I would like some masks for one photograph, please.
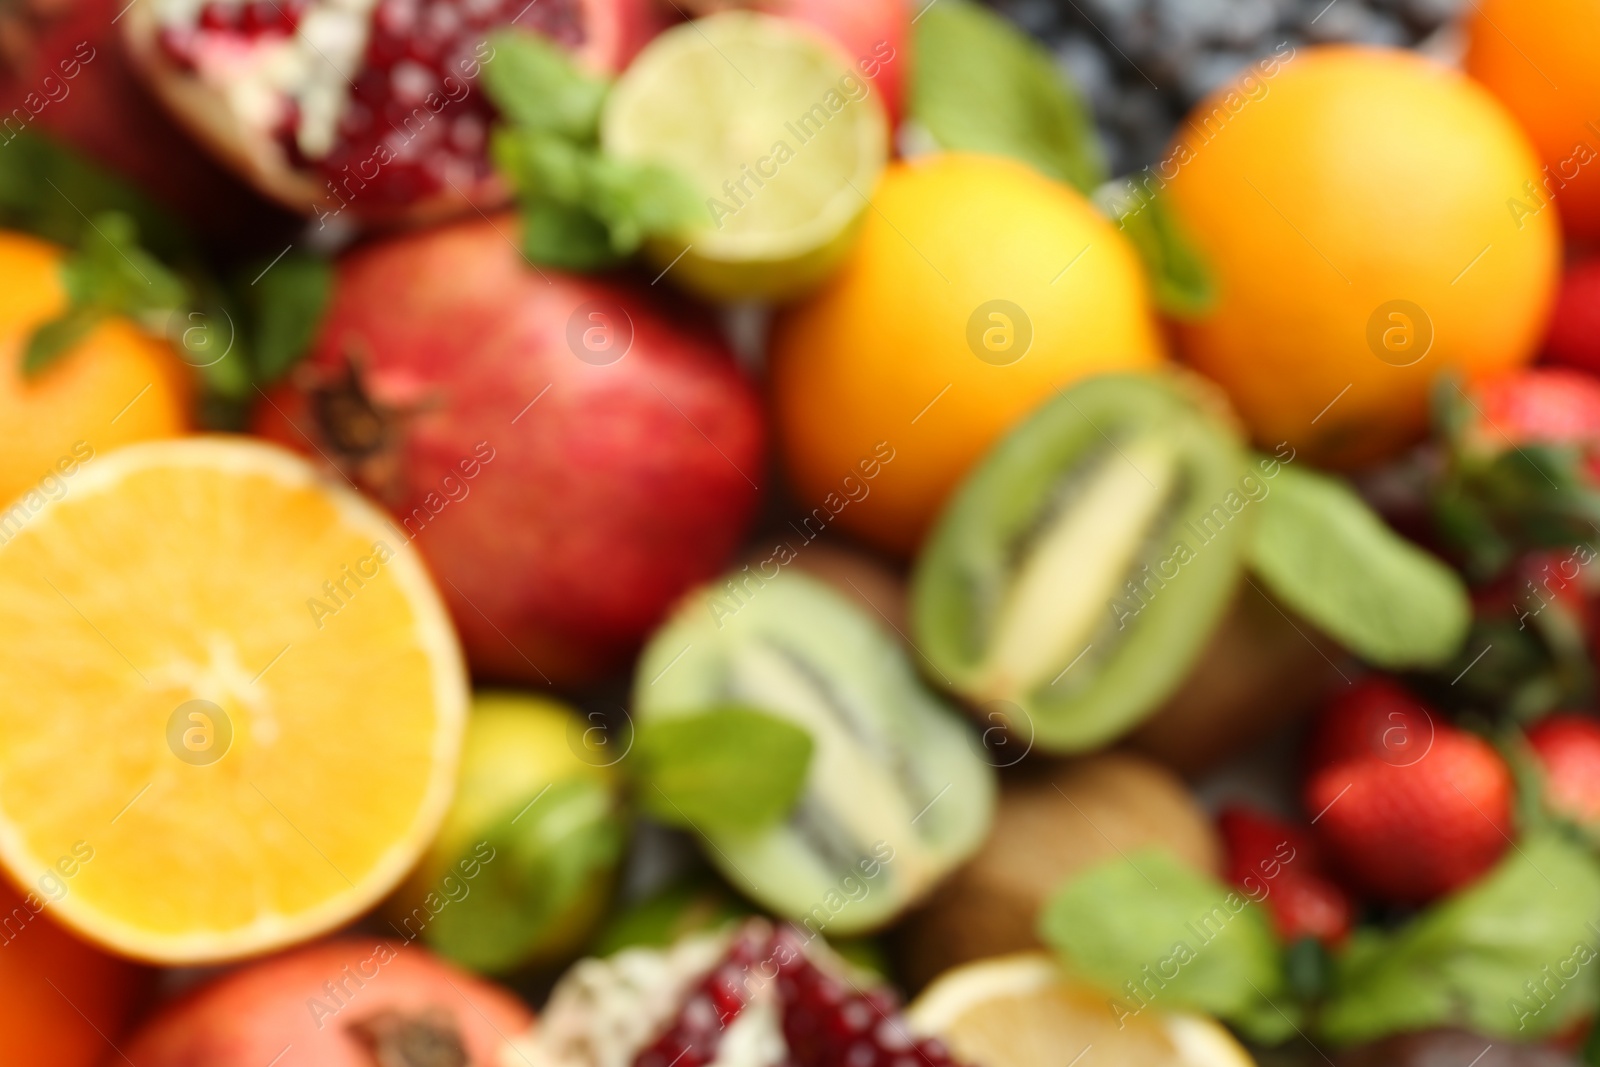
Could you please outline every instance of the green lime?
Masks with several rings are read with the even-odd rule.
[[[788,20],[752,12],[730,11],[683,24],[658,36],[634,61],[612,91],[600,123],[604,151],[621,159],[670,165],[688,180],[706,209],[698,224],[650,244],[649,252],[678,283],[717,299],[787,299],[813,286],[831,271],[846,252],[888,155],[888,123],[875,87],[830,40]]]

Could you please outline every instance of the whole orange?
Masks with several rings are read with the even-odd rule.
[[[1468,7],[1466,69],[1505,104],[1529,134],[1546,167],[1515,197],[1517,213],[1540,211],[1553,194],[1563,223],[1570,234],[1600,240],[1600,63],[1600,0],[1476,0]]]
[[[33,329],[61,311],[67,302],[61,274],[62,249],[19,233],[0,231],[0,428],[0,509],[33,490],[43,498],[60,493],[79,465],[120,444],[181,434],[188,427],[189,373],[169,345],[120,318],[107,319],[35,376],[25,376],[22,366],[24,347]]]
[[[49,1065],[53,1067],[83,1067],[119,1061],[112,1044],[119,1039],[140,990],[142,969],[106,955],[73,938],[50,919],[47,899],[56,892],[70,892],[70,885],[56,880],[20,898],[0,880],[0,1063]]]
[[[905,554],[914,549],[951,489],[1003,432],[1065,384],[1093,373],[1154,367],[1164,358],[1145,279],[1133,247],[1077,192],[1009,159],[952,153],[890,166],[873,196],[857,245],[844,266],[817,295],[785,312],[774,326],[770,369],[775,419],[786,469],[810,513],[799,522],[808,538],[835,523],[878,547]]]
[[[1408,52],[1340,47],[1292,52],[1267,73],[1220,92],[1193,112],[1161,169],[1176,210],[1215,274],[1219,297],[1209,314],[1178,329],[1182,357],[1224,386],[1259,442],[1287,441],[1318,462],[1349,467],[1385,458],[1424,433],[1429,387],[1445,371],[1468,379],[1522,365],[1532,356],[1553,298],[1561,244],[1554,211],[1514,219],[1506,203],[1540,167],[1530,144],[1505,109],[1483,88],[1462,75]]]

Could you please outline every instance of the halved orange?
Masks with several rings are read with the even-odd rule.
[[[403,877],[438,827],[452,792],[469,693],[463,659],[440,598],[408,539],[377,509],[285,450],[239,438],[198,437],[133,445],[93,459],[76,473],[61,496],[0,529],[0,864],[63,923],[117,952],[161,963],[206,962],[270,950],[337,926],[374,904]]]

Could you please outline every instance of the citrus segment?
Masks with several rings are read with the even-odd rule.
[[[1132,1067],[1253,1067],[1253,1062],[1225,1028],[1205,1017],[1143,1011],[1133,1014],[1116,1012],[1107,994],[1066,977],[1048,955],[1026,952],[957,967],[934,982],[908,1009],[907,1016],[914,1030],[941,1037],[960,1060],[981,1067],[1057,1067],[1092,1047],[1096,1061]]]
[[[66,889],[51,908],[58,919],[124,954],[165,962],[214,960],[277,947],[339,924],[377,900],[403,876],[440,821],[451,790],[468,694],[462,659],[439,598],[406,540],[380,512],[349,491],[324,484],[308,464],[274,447],[218,437],[134,445],[88,463],[64,495],[11,531],[0,553],[0,770],[0,861],[26,886],[56,873]]]
[[[833,43],[787,19],[743,11],[714,15],[665,32],[647,47],[618,83],[607,104],[600,133],[606,150],[620,158],[668,165],[688,179],[706,211],[698,224],[653,250],[667,262],[677,260],[672,276],[690,287],[719,298],[788,298],[818,282],[843,256],[887,158],[888,128],[883,107],[871,84]]]

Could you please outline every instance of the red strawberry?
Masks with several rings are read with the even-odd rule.
[[[1566,271],[1560,287],[1545,343],[1545,355],[1552,362],[1600,374],[1600,256],[1575,264]]]
[[[1482,583],[1501,575],[1517,556],[1532,550],[1568,547],[1594,536],[1593,516],[1600,511],[1600,378],[1568,367],[1537,367],[1495,376],[1476,384],[1469,395],[1447,388],[1440,392],[1436,412],[1446,447],[1444,475],[1432,489],[1432,505],[1440,542],[1459,557],[1470,578]]]
[[[1325,877],[1315,847],[1304,828],[1244,806],[1230,806],[1220,814],[1218,822],[1227,849],[1226,877],[1254,900],[1265,904],[1281,937],[1289,944],[1309,936],[1331,945],[1342,941],[1352,927],[1352,903],[1344,890]]]
[[[1522,370],[1487,380],[1472,391],[1477,417],[1467,430],[1467,443],[1492,453],[1526,445],[1573,445],[1581,449],[1590,475],[1600,473],[1596,460],[1600,453],[1600,377],[1562,366]]]
[[[1586,714],[1562,713],[1546,717],[1528,731],[1527,738],[1541,765],[1545,776],[1544,795],[1547,804],[1552,810],[1585,826],[1600,826],[1600,721]]]
[[[1320,725],[1313,747],[1313,768],[1305,783],[1303,798],[1324,851],[1341,878],[1375,900],[1399,904],[1421,904],[1473,881],[1498,859],[1509,843],[1513,782],[1508,768],[1496,751],[1480,738],[1450,725],[1418,703],[1402,706],[1391,683],[1369,682],[1331,707]]]
[[[1307,752],[1307,766],[1314,771],[1332,763],[1366,755],[1375,756],[1391,764],[1411,763],[1425,751],[1433,736],[1433,716],[1425,706],[1394,680],[1380,675],[1368,675],[1347,689],[1339,691],[1316,725]]]

